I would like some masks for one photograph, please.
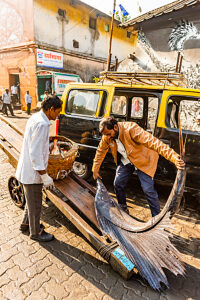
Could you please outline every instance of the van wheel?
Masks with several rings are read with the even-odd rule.
[[[91,169],[89,165],[87,164],[76,161],[75,161],[73,165],[73,170],[75,174],[84,179],[87,179],[91,174]]]

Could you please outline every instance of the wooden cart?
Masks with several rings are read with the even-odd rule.
[[[75,174],[72,171],[67,178],[54,182],[56,189],[53,191],[44,190],[44,193],[50,200],[76,227],[108,262],[124,279],[129,279],[136,270],[132,262],[127,258],[119,247],[116,242],[111,241],[110,239],[103,236],[100,230],[96,217],[94,206],[95,189],[84,180],[80,178]],[[23,140],[23,132],[12,123],[0,115],[0,146],[8,156],[11,164],[16,168],[18,161]],[[23,207],[25,203],[25,199],[23,191],[23,187],[14,176],[11,176],[8,183],[8,186],[12,201],[19,207]]]

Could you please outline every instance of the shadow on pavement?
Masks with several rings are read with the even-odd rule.
[[[175,234],[173,234],[173,235],[170,239],[175,247],[182,253],[200,259],[200,239],[196,238],[190,237],[190,239],[186,239]]]

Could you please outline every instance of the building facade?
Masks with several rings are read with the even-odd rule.
[[[172,72],[176,71],[178,52],[183,56],[181,63],[181,70],[188,79],[190,87],[200,88],[200,22],[199,18],[200,10],[200,5],[199,1],[189,0],[178,0],[147,13],[129,21],[122,27],[136,33],[138,37],[135,55],[131,55],[129,59],[122,63],[118,70],[154,72]]]
[[[78,74],[82,81],[88,82],[93,80],[100,72],[106,68],[109,42],[111,17],[78,0],[0,0],[0,26],[1,30],[0,49],[0,93],[6,88],[10,88],[14,83],[19,85],[20,96],[22,105],[24,105],[24,95],[28,89],[32,98],[32,108],[35,108],[40,98],[42,86],[46,87],[50,85],[51,92],[54,89],[53,80],[55,74],[62,76],[62,74]],[[116,56],[119,61],[125,58],[129,52],[133,52],[136,44],[137,35],[119,27],[119,22],[115,20],[114,24],[112,48],[112,62]],[[60,79],[62,85],[70,79]],[[38,80],[40,80],[40,87],[38,90]]]

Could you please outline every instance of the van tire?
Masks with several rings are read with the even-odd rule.
[[[91,166],[87,164],[79,162],[80,161],[75,161],[73,165],[73,172],[81,178],[84,179],[88,179],[90,176],[92,172],[91,170]]]

